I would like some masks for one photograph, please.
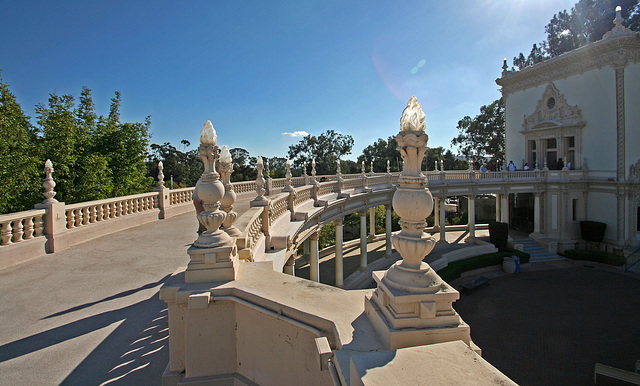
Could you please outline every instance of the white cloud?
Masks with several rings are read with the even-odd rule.
[[[295,131],[293,132],[282,132],[281,135],[283,135],[293,137],[305,137],[311,134],[305,131]]]

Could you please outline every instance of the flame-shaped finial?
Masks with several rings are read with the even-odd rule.
[[[420,131],[424,132],[426,128],[425,115],[420,104],[415,96],[412,96],[408,102],[404,110],[401,119],[400,131]]]
[[[621,12],[622,9],[621,6],[617,6],[615,9],[616,13],[616,17],[613,21],[615,25],[617,25],[621,24],[624,20],[622,17]]]
[[[201,144],[206,145],[216,145],[217,141],[217,136],[214,128],[210,120],[207,120],[202,129],[200,135],[200,140]]]
[[[232,158],[229,149],[227,145],[224,145],[222,148],[220,155],[220,162],[223,163],[228,164],[232,162]]]
[[[257,165],[263,166],[264,164],[263,160],[261,156],[259,156],[257,160]]]
[[[291,162],[290,164],[290,159],[287,159],[285,163],[285,166],[288,168],[290,168]]]

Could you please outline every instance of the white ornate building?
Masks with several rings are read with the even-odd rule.
[[[639,184],[640,148],[640,36],[622,25],[623,20],[618,10],[614,28],[600,40],[516,72],[507,70],[506,63],[501,77],[495,81],[501,86],[505,103],[506,135],[506,158],[520,164],[552,169],[558,159],[563,158],[564,170],[558,172],[556,179],[535,185],[536,215],[539,219],[534,236],[553,248],[557,244],[558,250],[571,249],[580,239],[580,220],[589,220],[607,223],[604,241],[609,251],[628,249],[640,243],[640,188]]]

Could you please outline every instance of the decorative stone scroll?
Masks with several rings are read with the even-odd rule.
[[[570,106],[567,102],[563,94],[561,94],[553,83],[549,83],[546,88],[533,113],[525,117],[522,125],[523,131],[553,128],[566,125],[573,125],[584,124],[582,116],[582,112],[577,106]]]

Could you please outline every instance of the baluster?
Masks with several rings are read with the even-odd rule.
[[[143,210],[145,211],[149,209],[149,197],[144,197],[142,201],[143,203]]]
[[[75,209],[75,226],[78,227],[82,225],[82,208],[77,208],[79,209]]]
[[[9,245],[12,243],[11,240],[12,235],[11,222],[9,221],[2,224],[1,236],[2,244],[3,245]]]
[[[109,204],[103,204],[101,205],[103,208],[103,220],[108,220],[110,217],[110,209]]]
[[[34,232],[34,237],[38,237],[42,235],[43,234],[43,230],[44,224],[43,219],[41,215],[39,215],[35,217]]]
[[[109,204],[110,210],[110,218],[115,218],[116,216],[116,204],[117,203],[113,202]]]
[[[75,215],[74,210],[68,210],[67,212],[66,210],[67,216],[67,228],[70,229],[75,228]]]
[[[89,209],[90,208],[86,207],[82,209],[82,225],[87,225],[89,222],[90,221],[89,216]]]
[[[96,205],[96,221],[98,221],[98,222],[103,220],[104,213],[103,212],[103,207],[100,203],[99,205]]]
[[[118,217],[122,216],[122,209],[123,211],[122,205],[122,201],[118,201],[116,204],[116,216]]]
[[[31,239],[35,236],[33,236],[34,232],[34,224],[33,217],[30,217],[24,220],[24,234],[23,239],[26,240]]]
[[[90,209],[90,223],[95,223],[96,221],[97,214],[96,207],[95,205],[92,205]]]
[[[16,243],[22,241],[23,231],[22,219],[18,219],[20,220],[14,220],[13,223],[13,243]]]

